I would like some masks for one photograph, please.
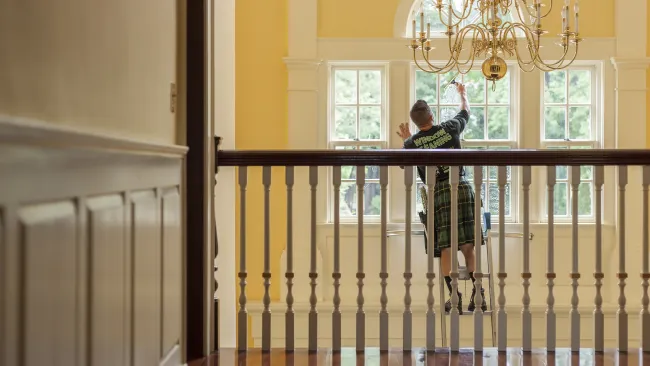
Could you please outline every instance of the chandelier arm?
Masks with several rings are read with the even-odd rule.
[[[539,59],[540,63],[536,66],[541,69],[545,68],[547,69],[543,71],[553,71],[565,68],[571,65],[576,60],[578,52],[578,43],[576,43],[573,55],[566,63],[566,57],[568,52],[565,52],[561,60],[553,63],[552,64],[548,64]],[[568,46],[566,50],[568,51]]]
[[[459,22],[456,24],[460,24],[461,21],[467,19],[471,13],[471,10],[474,0],[469,1],[469,7],[467,2],[465,2],[465,5],[462,12],[462,15],[458,15],[455,10],[451,6],[450,8],[453,16],[457,18],[459,18]],[[468,12],[467,13],[467,14],[464,13]]]
[[[442,67],[438,67],[432,64],[429,60],[428,53],[425,53],[423,48],[422,51],[423,58],[427,65],[432,71],[432,73],[441,73],[446,70],[448,71],[448,68],[453,67],[453,63],[454,59],[452,57],[448,60],[446,65]],[[417,61],[414,52],[414,59],[417,65]]]

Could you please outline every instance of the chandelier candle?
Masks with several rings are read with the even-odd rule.
[[[506,75],[508,66],[504,59],[516,60],[517,66],[525,72],[531,72],[536,69],[547,72],[566,68],[573,63],[577,56],[579,44],[582,40],[578,34],[579,4],[576,0],[573,7],[575,31],[572,31],[570,21],[570,0],[565,0],[559,11],[562,22],[562,31],[559,35],[563,54],[558,61],[546,62],[541,52],[542,37],[549,31],[542,29],[542,19],[550,16],[553,9],[553,2],[562,0],[548,0],[548,10],[542,11],[541,0],[424,0],[432,3],[428,6],[437,9],[439,22],[445,30],[437,29],[449,38],[449,59],[444,66],[437,66],[431,63],[432,57],[429,52],[434,49],[431,45],[431,23],[427,23],[426,34],[424,30],[424,5],[420,12],[420,33],[416,33],[416,17],[413,21],[412,39],[409,46],[413,52],[413,59],[420,70],[430,73],[443,74],[454,70],[461,74],[466,74],[475,67],[475,62],[482,59],[481,70],[486,79],[495,83]],[[447,11],[446,18],[443,11]]]

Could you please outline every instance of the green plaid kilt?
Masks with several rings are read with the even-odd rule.
[[[436,182],[434,193],[434,205],[435,209],[434,222],[435,227],[434,246],[434,256],[439,258],[442,249],[451,248],[451,185],[448,180]],[[467,181],[461,178],[458,188],[458,230],[457,235],[459,247],[466,244],[474,244],[475,239],[474,230],[474,225],[475,221],[474,216],[475,194],[471,184]],[[420,212],[420,219],[427,228],[427,215]],[[425,236],[425,252],[427,249],[427,240]],[[483,240],[482,229],[481,232],[481,241],[485,244]]]

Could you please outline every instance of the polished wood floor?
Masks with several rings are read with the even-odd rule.
[[[314,354],[310,354],[305,350],[298,350],[293,353],[285,353],[281,348],[268,353],[263,353],[258,349],[252,349],[245,353],[239,353],[232,349],[222,350],[218,353],[206,359],[190,362],[187,366],[336,366],[358,365],[379,366],[425,365],[476,366],[517,366],[521,365],[578,366],[600,365],[604,366],[615,365],[650,365],[650,354],[642,354],[637,349],[626,354],[613,350],[609,350],[601,354],[595,354],[591,349],[585,349],[578,353],[572,353],[566,349],[559,350],[554,353],[547,353],[542,349],[527,353],[523,353],[521,349],[513,348],[504,353],[500,354],[494,349],[487,349],[482,353],[474,353],[472,349],[463,349],[457,354],[451,354],[445,349],[440,349],[438,352],[426,355],[421,350],[405,353],[398,348],[382,355],[377,348],[369,348],[365,353],[357,355],[354,349],[345,349],[336,354],[327,349],[323,349]]]

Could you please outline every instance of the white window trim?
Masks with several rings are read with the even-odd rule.
[[[584,146],[589,145],[594,149],[598,149],[603,148],[604,144],[603,133],[604,128],[603,111],[604,92],[603,87],[603,80],[604,76],[601,62],[576,62],[565,70],[590,70],[592,79],[591,91],[592,95],[591,108],[591,125],[593,140],[558,141],[548,140],[544,140],[545,133],[544,88],[544,73],[540,71],[540,135],[539,144],[541,149],[545,149],[551,146]],[[544,188],[538,190],[538,199],[539,205],[538,210],[540,219],[539,221],[543,223],[548,223],[548,217],[547,213],[548,209],[547,197],[546,168],[541,175],[539,185]],[[554,216],[554,223],[572,223],[572,218],[570,210],[571,205],[571,201],[567,201],[567,205],[569,212],[568,216]],[[579,215],[579,223],[591,224],[595,222],[595,207],[592,207],[592,215]],[[595,192],[594,177],[592,174],[592,204],[595,204]],[[570,176],[570,167],[566,173]],[[569,184],[567,189],[571,191],[571,185]],[[603,187],[603,192],[608,188]]]
[[[520,147],[520,128],[516,122],[520,117],[520,104],[519,95],[521,78],[520,77],[520,71],[517,65],[516,61],[506,61],[510,74],[510,91],[511,95],[510,104],[510,132],[511,140],[487,140],[481,141],[471,140],[469,141],[463,140],[462,143],[464,149],[468,148],[488,146],[508,146],[515,150]],[[519,190],[520,186],[519,181],[519,171],[518,167],[511,167],[511,215],[505,218],[505,223],[515,223],[519,222]],[[409,108],[415,101],[416,95],[416,73],[419,69],[414,62],[411,61],[409,71],[409,99],[410,103]],[[412,197],[412,212],[413,222],[419,222],[419,217],[417,213],[416,199],[418,179],[416,170],[414,167],[414,187]],[[444,65],[444,61],[432,61],[431,64],[438,66]],[[498,215],[494,215],[492,219],[492,223],[498,223]],[[412,133],[416,132],[414,124],[410,123]],[[480,63],[474,67],[480,69]],[[469,166],[465,168],[474,169]],[[440,95],[437,96],[439,101]]]
[[[328,95],[327,104],[327,149],[335,149],[336,146],[376,146],[382,149],[388,148],[388,120],[390,115],[389,84],[390,75],[388,62],[341,62],[333,61],[328,63],[327,74]],[[381,72],[382,84],[381,121],[380,140],[372,140],[331,141],[335,131],[335,126],[333,122],[336,105],[335,101],[334,74],[334,70],[377,70]],[[334,219],[334,214],[333,209],[334,203],[333,190],[331,189],[332,175],[332,168],[327,168],[327,209],[327,223],[333,223]],[[363,223],[380,223],[380,215],[364,215]],[[340,221],[342,224],[359,222],[356,216],[341,216]],[[390,212],[390,190],[388,190],[387,205],[388,212]],[[380,183],[377,179],[372,180],[366,179],[364,183]],[[363,106],[363,104],[354,104],[356,105]]]

